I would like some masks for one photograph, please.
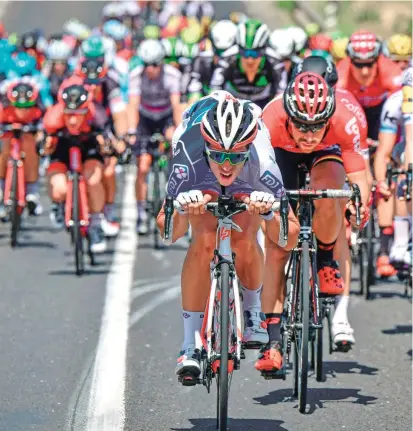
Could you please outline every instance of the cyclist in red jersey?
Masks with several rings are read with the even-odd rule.
[[[29,124],[33,125],[40,121],[44,112],[44,107],[39,96],[39,90],[37,82],[33,78],[25,77],[12,80],[3,81],[0,90],[0,124],[7,124],[16,123],[25,125]],[[42,211],[39,198],[38,183],[39,157],[36,150],[36,136],[32,133],[23,133],[22,138],[22,150],[25,154],[24,163],[24,167],[26,186],[26,199],[30,215],[40,215]],[[0,181],[1,195],[3,195],[6,169],[10,150],[10,143],[11,133],[6,133],[2,138],[3,144],[0,159]],[[1,203],[0,212],[0,217],[5,217],[5,211],[3,203]]]
[[[277,162],[280,167],[286,189],[296,189],[298,185],[297,176],[298,166],[305,164],[310,172],[310,187],[315,189],[334,188],[342,188],[345,182],[346,172],[351,183],[357,183],[360,188],[363,202],[367,202],[369,191],[365,163],[360,141],[360,132],[355,115],[344,103],[337,101],[333,89],[320,75],[310,72],[302,72],[289,82],[283,96],[278,96],[265,107],[263,114],[263,120],[269,131]],[[343,293],[343,284],[337,263],[333,260],[333,249],[343,223],[344,205],[336,200],[325,199],[314,202],[313,230],[317,238],[317,263],[321,294],[334,295]],[[267,240],[262,311],[266,314],[269,330],[270,342],[281,342],[280,328],[285,296],[285,277],[284,270],[290,254]],[[275,348],[268,355],[259,359],[256,364],[257,369],[276,369],[282,366],[282,348]],[[348,209],[354,214],[354,206],[347,204]],[[364,206],[360,209],[364,219],[366,212]],[[350,216],[351,223],[355,224],[354,216]]]
[[[380,122],[380,115],[382,106],[389,94],[400,89],[401,85],[401,68],[391,60],[382,54],[382,44],[375,35],[367,31],[360,30],[351,36],[347,47],[347,57],[340,61],[337,66],[339,80],[337,86],[348,90],[354,95],[365,111],[368,123],[368,137],[373,140],[377,140]]]
[[[350,298],[351,272],[351,257],[347,239],[350,235],[350,227],[347,223],[343,223],[334,250],[334,257],[339,263],[344,284],[344,289],[342,295],[338,298],[332,323],[332,329],[333,341],[337,349],[346,343],[347,346],[355,344],[354,332],[349,322],[347,314],[348,306]],[[360,132],[360,148],[362,149],[369,186],[370,191],[373,182],[373,178],[371,174],[367,140],[367,121],[363,109],[352,94],[348,91],[340,88],[335,88],[335,94],[337,101],[336,115],[346,115],[345,111],[349,111],[353,113],[357,121],[357,126]],[[310,56],[297,66],[296,74],[306,71],[313,72],[320,74],[332,88],[336,86],[338,78],[336,68],[333,62],[322,57],[318,56]]]
[[[103,209],[105,201],[105,194],[103,184],[103,160],[100,149],[105,145],[103,137],[106,133],[108,119],[103,109],[92,102],[92,96],[84,85],[70,83],[59,90],[58,103],[49,108],[44,118],[44,129],[49,134],[54,134],[58,132],[64,132],[73,136],[82,135],[78,138],[84,143],[82,151],[83,174],[86,181],[90,214],[90,224],[88,232],[92,253],[103,253],[106,249],[106,243],[101,225],[103,217]],[[64,203],[67,191],[67,179],[66,174],[69,167],[69,147],[70,141],[64,137],[48,137],[46,144],[46,151],[51,153],[51,162],[48,170],[50,197],[53,202],[51,216],[51,220],[57,228],[64,228]],[[86,136],[92,132],[99,132],[98,136]]]
[[[353,34],[349,41],[347,49],[348,57],[342,60],[337,66],[339,77],[338,86],[349,90],[361,104],[366,114],[368,125],[368,137],[377,142],[379,132],[381,111],[384,103],[391,93],[401,88],[401,70],[399,66],[382,54],[382,44],[374,34],[362,30]],[[385,278],[392,275],[396,272],[390,263],[389,255],[390,245],[393,235],[393,203],[380,198],[377,203],[378,219],[380,230],[380,246],[381,252],[376,264],[379,275]]]

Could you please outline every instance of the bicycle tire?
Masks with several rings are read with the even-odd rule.
[[[375,248],[374,246],[375,242],[375,228],[374,209],[371,215],[370,220],[366,228],[367,246],[367,267],[365,297],[366,300],[370,299],[370,286],[374,286],[376,282],[374,262]]]
[[[302,249],[300,271],[300,276],[301,320],[302,327],[301,328],[300,346],[299,347],[300,351],[298,379],[298,389],[299,409],[300,413],[305,413],[307,395],[308,373],[308,358],[309,336],[309,264],[309,245],[308,241],[302,241]]]
[[[323,328],[317,328],[315,334],[315,339],[314,343],[315,353],[315,368],[314,366],[316,381],[321,382],[324,380],[323,373]]]
[[[154,248],[159,250],[160,244],[160,236],[156,221],[157,217],[162,205],[161,199],[160,180],[160,170],[159,165],[156,159],[153,166],[153,213],[154,225],[153,229],[154,241]]]
[[[76,275],[81,276],[84,272],[83,240],[81,232],[81,229],[79,217],[79,173],[73,173],[72,194],[72,238],[75,257],[75,261]]]
[[[228,424],[228,407],[229,385],[228,369],[229,345],[229,333],[228,329],[229,321],[229,265],[226,263],[222,263],[220,267],[220,285],[221,295],[220,318],[220,364],[218,372],[218,415],[217,419],[218,423],[218,429],[221,431],[226,431]]]
[[[361,238],[362,240],[359,246],[358,254],[357,258],[357,262],[359,266],[359,283],[360,287],[359,294],[362,295],[364,294],[366,288],[367,280],[368,269],[366,264],[367,262],[366,260],[367,254],[365,249],[367,249],[366,239],[364,235]]]
[[[13,249],[17,246],[18,237],[18,233],[20,229],[21,213],[19,209],[18,200],[18,170],[17,161],[13,159],[12,176],[11,189],[10,194],[11,206],[10,211],[11,225],[11,229],[10,244]]]
[[[295,310],[295,319],[297,319],[297,313],[299,309],[301,301],[299,295],[299,291],[297,292],[297,286],[294,286],[293,281],[297,279],[297,276],[294,274],[300,273],[300,261],[298,252],[294,250],[292,257],[293,267],[291,280],[291,288],[296,290],[292,295],[294,301],[294,305],[292,304]],[[294,344],[293,353],[293,397],[298,397],[298,372],[299,366],[298,367],[299,357],[296,346],[297,346],[299,335],[298,331],[293,331],[293,337],[295,337],[291,340]],[[295,323],[292,321],[288,322],[293,325]]]

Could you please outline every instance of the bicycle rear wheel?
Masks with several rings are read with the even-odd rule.
[[[72,185],[73,189],[72,194],[72,221],[73,223],[71,228],[72,230],[72,240],[74,251],[75,259],[76,275],[79,276],[84,273],[84,264],[83,245],[83,241],[79,217],[79,174],[74,172],[73,177],[73,181]]]
[[[375,222],[374,211],[373,209],[370,218],[370,220],[366,228],[366,246],[367,262],[366,273],[365,296],[366,299],[370,299],[370,286],[375,285],[376,281],[374,261],[375,253],[375,228],[376,230]]]
[[[220,362],[217,377],[217,428],[221,431],[226,431],[228,424],[228,408],[229,386],[228,362],[229,356],[229,277],[229,264],[223,263],[220,267],[221,274],[219,279],[221,296],[219,319],[219,329],[218,329],[220,336],[219,354]]]
[[[153,166],[153,213],[154,225],[153,229],[154,241],[154,248],[159,250],[160,244],[160,234],[156,222],[157,216],[162,206],[160,184],[160,169],[159,165],[158,160],[155,160]]]
[[[298,387],[299,409],[300,413],[305,413],[307,392],[308,370],[308,357],[309,335],[309,270],[309,245],[307,241],[303,241],[302,246],[302,250],[300,270],[300,282],[301,324],[300,337],[297,337],[296,346],[296,352],[299,356],[298,361]]]
[[[11,231],[10,244],[12,248],[16,247],[17,243],[18,233],[20,229],[21,217],[21,212],[18,203],[18,170],[17,161],[13,159],[12,176],[11,189],[10,194],[11,206],[10,210],[11,224]]]

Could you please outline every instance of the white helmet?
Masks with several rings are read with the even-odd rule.
[[[293,40],[295,47],[294,49],[296,53],[302,50],[305,46],[307,42],[308,38],[308,37],[305,31],[300,27],[291,27],[287,28],[288,33],[289,32],[290,36]]]
[[[214,92],[212,96],[217,99],[217,103],[209,109],[202,119],[201,126],[201,133],[211,149],[223,150],[233,150],[238,148],[247,146],[253,142],[258,132],[258,126],[257,117],[254,110],[250,108],[251,102],[246,100],[239,100],[235,98],[225,91]]]
[[[269,43],[271,48],[275,51],[277,58],[282,60],[290,58],[294,54],[295,50],[295,45],[290,33],[285,29],[277,29],[272,32]]]
[[[47,58],[51,61],[63,61],[68,60],[71,54],[72,50],[70,46],[64,41],[62,40],[53,40],[49,45],[46,52],[47,56]]]
[[[210,39],[212,44],[216,49],[221,50],[225,50],[229,48],[235,44],[235,40],[237,32],[237,27],[232,21],[228,20],[221,20],[216,23],[212,28],[210,34]]]
[[[144,63],[149,64],[158,64],[162,62],[165,56],[165,52],[162,44],[160,41],[153,39],[143,40],[138,49],[138,55]]]
[[[117,18],[121,16],[122,16],[124,9],[123,3],[121,2],[113,2],[109,3],[104,6],[102,11],[103,17],[108,18]]]

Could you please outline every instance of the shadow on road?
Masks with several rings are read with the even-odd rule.
[[[324,408],[326,403],[331,402],[338,401],[342,402],[347,399],[349,403],[355,404],[368,405],[373,404],[377,397],[367,395],[363,395],[359,393],[362,389],[314,388],[308,388],[307,397],[307,407],[306,414],[312,414],[317,408],[319,409]],[[294,408],[298,408],[298,403],[296,399],[292,397],[292,389],[281,389],[272,392],[265,396],[254,398],[255,401],[265,406],[280,403],[284,403],[289,402],[294,404]]]
[[[142,250],[165,251],[166,252],[170,250],[186,251],[188,250],[188,246],[181,245],[177,244],[173,244],[169,246],[161,247],[160,249],[156,250],[154,247],[153,243],[143,243],[139,242],[138,245],[138,250]]]
[[[401,334],[407,334],[412,333],[412,325],[397,325],[392,329],[388,329],[380,331],[384,334],[390,335]]]
[[[410,356],[411,359],[412,357],[412,349],[411,349],[406,352],[408,356]]]
[[[84,273],[79,278],[85,277],[86,276],[105,275],[109,273],[109,269],[92,269],[86,268]],[[55,276],[76,276],[75,273],[75,269],[73,266],[73,269],[61,270],[50,271],[49,270],[48,275]]]
[[[324,372],[327,376],[336,377],[336,374],[358,374],[370,376],[374,376],[377,375],[378,368],[360,364],[354,361],[327,361],[323,363],[323,368]]]
[[[278,420],[256,419],[230,419],[228,429],[232,431],[254,430],[265,431],[289,431],[281,425],[285,422]],[[192,428],[171,428],[171,431],[185,431],[192,430],[190,431],[203,430],[216,430],[216,419],[189,419],[190,423],[192,424]]]

